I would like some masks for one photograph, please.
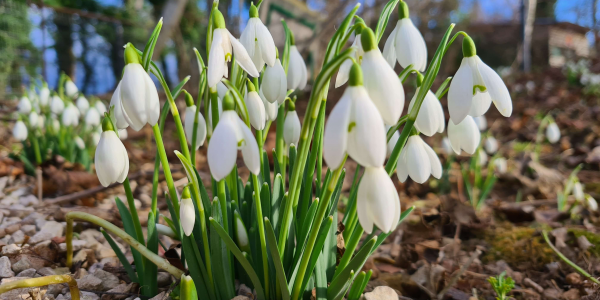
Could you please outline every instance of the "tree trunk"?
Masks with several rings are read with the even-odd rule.
[[[527,0],[527,3],[525,13],[524,33],[523,38],[523,69],[526,73],[531,71],[531,46],[532,40],[533,30],[535,19],[535,15],[537,0]]]
[[[56,52],[59,69],[59,73],[64,72],[72,78],[74,78],[75,68],[75,58],[72,47],[73,45],[72,31],[73,33],[72,24],[72,16],[56,13],[55,12],[53,20],[56,27],[56,31],[54,39],[56,43],[54,47]]]
[[[163,24],[161,32],[156,43],[155,50],[154,49],[153,59],[158,59],[161,55],[162,50],[163,50],[167,43],[171,38],[175,29],[178,27],[185,8],[188,0],[168,0],[162,8],[161,12],[163,19]]]

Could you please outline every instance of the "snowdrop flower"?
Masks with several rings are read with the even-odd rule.
[[[346,153],[359,164],[366,167],[382,167],[386,154],[386,133],[384,124],[380,114],[363,85],[362,73],[358,64],[353,64],[350,73],[349,84],[342,96],[332,111],[330,115],[324,130],[324,138],[323,153],[325,161],[331,169],[337,169],[342,163]]]
[[[573,187],[573,191],[572,193],[575,198],[577,201],[581,201],[584,200],[584,195],[583,186],[580,182],[576,182]]]
[[[130,126],[137,132],[146,124],[153,126],[157,123],[160,112],[160,107],[158,95],[156,87],[149,75],[143,68],[140,62],[138,54],[132,45],[128,44],[125,51],[126,61],[126,65],[124,69],[123,76],[116,89],[112,97],[110,105],[115,107],[114,111],[116,120],[116,126],[120,129]]]
[[[68,97],[73,98],[76,96],[79,91],[77,87],[71,79],[69,77],[65,83],[65,92]]]
[[[503,157],[499,157],[495,159],[494,159],[493,163],[494,163],[495,170],[499,173],[502,174],[507,172],[507,160]]]
[[[266,117],[266,121],[275,121],[277,117],[278,113],[278,108],[279,106],[277,102],[272,103],[266,100],[263,94],[262,90],[259,90],[259,95],[264,105],[265,109]]]
[[[25,96],[22,96],[17,106],[18,112],[22,114],[28,114],[32,109],[32,105],[29,99]]]
[[[383,55],[392,68],[395,66],[396,60],[404,69],[412,64],[412,68],[421,72],[425,71],[427,60],[427,48],[423,37],[419,31],[414,25],[409,17],[409,10],[407,4],[403,1],[399,1],[398,10],[399,17],[396,26],[388,38],[384,46]]]
[[[192,96],[185,90],[186,104],[187,105],[184,117],[184,129],[187,141],[191,145],[193,138],[194,123],[196,112],[197,107],[194,105]],[[193,149],[197,150],[203,145],[207,135],[206,122],[203,115],[198,110],[197,118],[198,116],[198,120],[196,132],[196,139],[195,144]]]
[[[185,186],[183,190],[180,202],[180,217],[181,225],[186,236],[190,236],[193,230],[195,222],[195,210],[193,202],[191,198],[191,195],[189,191],[189,187]]]
[[[587,194],[585,196],[586,205],[590,211],[597,211],[598,209],[598,204],[597,202],[591,195]]]
[[[350,59],[346,59],[340,67],[336,77],[335,88],[344,85],[348,80],[350,70],[354,62]],[[365,26],[358,26],[355,32],[356,36],[351,47],[355,61],[360,64],[362,60],[364,53],[361,42],[361,35],[360,33]],[[364,24],[364,22],[357,20],[357,23]]]
[[[400,136],[399,132],[397,131],[395,131],[390,139],[387,144],[387,150],[386,157],[390,157],[397,142]],[[390,127],[391,126],[386,126],[386,132],[388,132]]]
[[[249,170],[257,176],[260,172],[260,156],[258,146],[256,140],[251,131],[239,117],[234,109],[234,101],[228,93],[224,98],[223,105],[224,110],[212,136],[209,144],[207,153],[209,168],[215,180],[219,181],[228,175],[232,170],[236,162],[237,152],[239,148],[242,152],[244,162]]]
[[[245,96],[245,102],[247,107],[250,123],[256,130],[260,130],[264,129],[266,122],[267,115],[266,117],[265,107],[260,96],[256,91],[254,84],[248,80],[247,88],[248,86],[247,92]]]
[[[250,253],[250,248],[248,234],[245,226],[238,212],[234,210],[234,221],[235,225],[233,229],[234,229],[234,235],[236,239],[236,243],[238,246],[243,252]]]
[[[76,103],[76,105],[79,110],[81,114],[85,114],[89,108],[89,103],[87,99],[82,95],[81,95],[77,98]]]
[[[488,161],[488,157],[485,151],[478,151],[478,162],[480,166],[484,166],[487,162]]]
[[[29,125],[32,127],[40,126],[39,125],[38,123],[40,120],[38,113],[35,111],[31,111],[31,112],[29,115]]]
[[[454,152],[453,151],[450,141],[448,137],[444,137],[442,140],[441,147],[443,151],[446,155],[450,155]]]
[[[277,59],[273,67],[267,66],[263,74],[263,78],[260,89],[267,100],[272,103],[277,102],[280,106],[286,98],[287,89],[287,85],[285,72],[281,63],[279,59]]]
[[[420,132],[427,136],[431,136],[436,133],[442,133],[445,128],[445,118],[443,109],[441,104],[433,92],[428,91],[424,99],[415,122],[415,128]],[[411,111],[416,99],[419,90],[418,88],[409,105],[408,111]]]
[[[45,116],[43,115],[38,115],[38,119],[36,123],[37,127],[41,129],[44,128],[45,124]]]
[[[217,95],[218,93],[217,104],[218,113],[219,117],[221,115],[223,111],[222,104],[222,100],[229,89],[221,82],[220,81],[217,85]],[[207,118],[208,116],[208,132],[212,132],[213,131],[212,126],[212,101],[209,101],[209,105],[208,110],[209,112]]]
[[[510,94],[506,86],[498,74],[483,62],[476,54],[476,49],[473,40],[468,36],[463,38],[463,59],[460,66],[451,83],[448,94],[448,106],[450,117],[455,124],[462,122],[467,115],[475,117],[483,115],[489,108],[492,102],[503,116],[508,117],[512,114],[512,104]]]
[[[105,117],[102,123],[102,133],[95,152],[95,161],[96,173],[101,184],[105,187],[115,182],[122,183],[128,175],[129,167],[129,161],[128,154],[123,144],[118,137],[109,118]]]
[[[79,112],[76,107],[72,104],[69,104],[65,110],[63,111],[61,121],[64,126],[77,126],[79,123]]]
[[[92,141],[95,146],[98,145],[98,144],[100,140],[101,134],[97,132],[93,132],[92,135]]]
[[[53,119],[52,122],[52,128],[56,134],[57,133],[58,133],[60,129],[60,123],[57,119]]]
[[[208,60],[208,69],[207,78],[209,87],[212,88],[224,77],[228,77],[228,73],[227,62],[231,61],[232,57],[232,49],[235,56],[237,64],[252,77],[258,77],[259,73],[256,68],[250,56],[244,47],[225,27],[225,23],[223,15],[219,10],[215,10],[213,14],[214,27],[213,38]]]
[[[275,64],[276,54],[276,47],[272,36],[267,28],[262,22],[259,17],[257,7],[251,2],[249,13],[250,17],[246,27],[240,37],[240,41],[246,50],[252,60],[257,71],[261,71],[266,63],[267,65],[272,66]]]
[[[483,131],[487,129],[487,121],[486,117],[482,115],[483,116],[473,117],[473,119],[477,126],[480,131]]]
[[[42,89],[40,90],[39,101],[41,106],[46,106],[49,104],[50,96],[50,91],[46,83],[44,83]]]
[[[552,122],[547,126],[546,131],[546,136],[549,142],[553,144],[559,141],[559,140],[561,136],[560,130],[555,122]]]
[[[307,68],[305,63],[302,57],[295,44],[295,39],[292,34],[291,43],[289,57],[289,61],[287,79],[287,89],[300,90],[304,89],[307,83]]]
[[[369,96],[379,111],[386,125],[394,125],[399,119],[404,106],[404,91],[400,80],[394,71],[385,60],[377,47],[377,43],[371,28],[364,28],[361,32],[361,44],[365,52],[361,66],[364,74],[364,84]]]
[[[105,105],[102,101],[99,100],[95,102],[94,106],[98,112],[101,116],[108,111]]]
[[[82,150],[85,149],[85,143],[81,137],[77,136],[76,136],[74,140],[75,143],[78,148]]]
[[[499,147],[497,140],[494,137],[490,136],[488,137],[487,137],[484,145],[486,152],[491,155],[497,152]]]
[[[100,115],[95,107],[92,107],[88,109],[85,115],[85,122],[87,126],[94,127],[100,124]]]
[[[457,125],[454,124],[453,119],[449,120],[448,127],[448,137],[450,141],[452,148],[456,154],[460,154],[461,149],[469,154],[473,154],[477,148],[479,144],[480,140],[480,133],[475,122],[471,116],[467,116],[464,120]]]
[[[62,113],[65,107],[65,105],[63,101],[58,95],[54,95],[52,98],[50,105],[50,111],[56,115],[57,115]]]
[[[24,141],[26,140],[28,135],[28,131],[26,126],[24,122],[20,120],[18,120],[13,128],[13,136],[16,140],[20,141]]]
[[[128,138],[128,134],[127,129],[119,129],[118,131],[119,139],[122,140],[126,140]]]
[[[398,159],[397,166],[397,174],[400,182],[405,182],[408,176],[416,182],[420,184],[424,183],[429,177],[431,175],[438,179],[442,177],[442,166],[440,161],[433,149],[423,141],[419,135],[414,135],[409,138]]]
[[[297,113],[295,109],[295,103],[291,101],[288,105],[288,111],[285,118],[284,123],[284,127],[283,131],[284,139],[286,145],[298,145],[300,137],[301,129],[301,125],[300,120]]]
[[[359,222],[366,233],[372,233],[374,224],[385,233],[387,233],[395,229],[399,220],[400,214],[400,200],[394,185],[384,168],[380,167],[367,167],[358,188],[357,199],[357,210]]]

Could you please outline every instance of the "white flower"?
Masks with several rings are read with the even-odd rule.
[[[346,83],[349,77],[349,73],[353,63],[352,59],[348,59],[343,62],[338,71],[336,78],[335,84],[335,88],[336,88]],[[362,60],[364,53],[361,43],[361,35],[357,34],[351,47],[355,61],[360,64]]]
[[[13,136],[16,140],[20,141],[24,141],[27,139],[28,133],[27,127],[23,121],[20,120],[16,122],[14,127],[13,128]]]
[[[57,119],[53,119],[52,122],[52,127],[55,133],[56,133],[60,130],[60,126],[61,126],[59,121]]]
[[[560,130],[555,122],[553,122],[549,124],[546,129],[546,136],[549,142],[554,144],[554,143],[558,142],[561,136]]]
[[[65,107],[65,105],[63,101],[59,96],[55,95],[52,98],[50,105],[50,109],[53,114],[58,115],[62,113]]]
[[[290,46],[289,61],[287,79],[287,88],[289,89],[300,90],[304,89],[307,83],[307,68],[305,63],[295,44]]]
[[[79,91],[77,87],[73,82],[71,79],[67,79],[67,80],[65,83],[65,92],[68,97],[73,98],[76,96]]]
[[[473,117],[473,119],[477,126],[480,131],[483,131],[487,129],[487,121],[486,117],[482,115],[483,116]]]
[[[89,108],[89,103],[87,99],[82,95],[81,95],[77,98],[76,103],[76,105],[79,110],[82,113],[80,114],[85,114]]]
[[[267,65],[272,66],[275,64],[276,54],[276,47],[272,36],[268,29],[262,22],[258,16],[258,11],[255,5],[251,3],[250,12],[250,17],[246,27],[240,37],[240,41],[246,50],[252,60],[257,71],[261,71],[266,63]]]
[[[88,126],[92,127],[96,126],[100,124],[100,115],[97,110],[96,108],[92,107],[89,109],[88,109],[85,115],[85,122]]]
[[[128,138],[128,134],[127,129],[119,129],[118,131],[118,135],[120,140],[126,140]]]
[[[49,102],[50,96],[50,91],[47,86],[47,85],[44,84],[44,85],[40,91],[39,99],[41,107],[42,106],[47,106]]]
[[[403,110],[404,102],[404,91],[401,81],[393,70],[383,57],[377,46],[373,33],[369,28],[362,29],[361,38],[362,45],[365,52],[361,66],[364,74],[364,85],[371,99],[379,111],[386,125],[394,125],[399,119]]]
[[[217,102],[218,115],[220,116],[221,115],[223,111],[222,104],[222,100],[229,89],[221,82],[220,81],[217,85],[217,91],[218,95]],[[212,132],[212,101],[209,101],[208,114],[208,132]]]
[[[263,78],[260,89],[265,97],[265,99],[272,103],[277,102],[280,106],[286,98],[287,89],[287,85],[285,72],[281,63],[279,59],[277,59],[273,67],[267,66],[263,74]]]
[[[85,142],[80,138],[82,137],[76,136],[74,139],[74,141],[77,147],[82,150],[85,149]]]
[[[586,205],[590,211],[597,211],[598,209],[598,205],[597,201],[591,196],[592,195],[586,194],[585,201],[586,199]]]
[[[355,63],[351,70],[349,85],[332,111],[330,115],[324,130],[324,138],[323,153],[325,161],[331,169],[336,169],[341,165],[346,153],[359,164],[366,167],[381,167],[386,157],[386,133],[383,121],[375,105],[371,100],[360,79],[354,83],[353,75],[354,71],[360,75],[360,67]]]
[[[254,174],[260,174],[260,156],[257,143],[251,131],[233,110],[233,104],[224,104],[224,110],[209,143],[207,156],[211,173],[216,180],[219,181],[228,175],[232,170],[236,162],[238,148],[242,151],[244,162],[249,170]],[[231,96],[227,95],[225,101]]]
[[[264,104],[266,116],[266,121],[275,121],[277,117],[278,113],[278,109],[279,105],[278,102],[276,102],[272,103],[266,100],[263,94],[262,90],[259,90],[259,95]]]
[[[450,117],[455,124],[462,122],[467,115],[475,117],[483,115],[489,108],[492,102],[503,116],[508,117],[512,114],[512,105],[510,93],[499,75],[482,61],[478,56],[472,53],[472,56],[465,55],[457,72],[451,82],[448,94],[448,106]],[[463,42],[463,53],[465,50],[465,42]],[[470,39],[465,36],[465,40]]]
[[[35,111],[31,111],[31,112],[29,115],[29,125],[32,127],[40,126],[39,125],[38,123],[40,120],[38,113]]]
[[[367,167],[358,188],[357,199],[357,210],[359,221],[361,225],[366,233],[372,233],[374,224],[385,233],[387,233],[395,229],[399,220],[400,214],[400,201],[395,187],[391,179],[388,175],[384,168],[380,166],[376,168],[372,167]]]
[[[157,123],[160,112],[160,107],[158,95],[155,84],[139,62],[139,60],[133,46],[127,46],[125,52],[129,62],[124,69],[123,76],[112,97],[110,105],[115,107],[116,126],[121,129],[131,126],[135,131],[139,131],[145,124],[149,124],[153,126]]]
[[[64,126],[77,126],[79,123],[79,112],[77,108],[72,104],[69,104],[65,110],[63,111],[61,121]]]
[[[112,129],[108,129],[102,133],[95,152],[95,165],[98,178],[101,184],[105,187],[115,182],[122,183],[128,175],[129,167],[129,163],[128,154],[123,144]]]
[[[484,146],[487,153],[491,155],[497,152],[499,147],[497,140],[494,137],[490,136],[486,139]]]
[[[495,170],[499,173],[502,174],[507,172],[507,160],[503,157],[499,157],[495,159],[494,159],[493,163],[494,163]]]
[[[440,161],[433,149],[422,140],[420,136],[414,135],[409,138],[398,159],[397,166],[397,174],[400,182],[405,182],[409,175],[415,182],[423,184],[429,177],[431,175],[438,179],[442,177],[442,166]]]
[[[580,182],[576,182],[573,187],[573,189],[572,193],[575,198],[577,201],[581,201],[584,200],[584,195],[583,186]]]
[[[248,235],[247,231],[240,216],[239,215],[236,210],[234,214],[234,220],[235,224],[234,229],[234,235],[236,238],[236,242],[239,248],[243,251],[248,253],[250,251],[250,247]]]
[[[249,92],[245,96],[245,102],[247,107],[250,123],[256,130],[260,130],[264,129],[266,123],[267,115],[266,117],[265,107],[260,96],[256,91],[253,84],[252,85],[248,84],[248,88]]]
[[[420,132],[427,136],[431,136],[436,133],[442,133],[445,128],[445,118],[443,109],[440,102],[433,92],[428,91],[420,108],[415,124],[415,128]],[[416,100],[417,95],[419,91],[418,87],[409,105],[408,110],[411,111]]]
[[[301,125],[300,120],[295,109],[295,104],[290,103],[289,109],[294,109],[288,111],[285,118],[284,123],[284,127],[283,132],[285,144],[289,146],[292,144],[297,146],[300,138],[301,129]]]
[[[213,38],[208,60],[208,69],[207,78],[209,87],[213,87],[224,77],[228,77],[228,73],[227,62],[231,61],[232,57],[232,50],[237,64],[252,77],[258,77],[259,73],[243,45],[225,28],[223,15],[216,9],[213,14],[213,19],[215,24],[215,28],[213,32]]]
[[[487,162],[488,161],[488,157],[485,151],[478,151],[478,162],[480,166],[484,166]]]
[[[36,123],[37,127],[41,129],[44,128],[45,124],[45,116],[43,115],[38,115],[38,121]]]
[[[464,120],[457,125],[455,125],[453,121],[449,119],[448,128],[448,137],[450,141],[452,148],[456,154],[460,154],[461,149],[469,154],[473,154],[477,148],[479,144],[480,140],[480,133],[475,122],[471,116],[467,116]]]
[[[383,54],[390,66],[394,67],[397,60],[400,65],[405,68],[412,64],[412,68],[421,72],[425,71],[427,60],[427,48],[423,37],[417,28],[415,27],[408,14],[408,8],[404,1],[400,1],[399,8],[400,17],[394,29],[391,33],[386,42],[383,49]]]
[[[400,136],[400,135],[398,131],[395,131],[390,139],[387,144],[387,150],[386,157],[389,157],[392,153],[395,146]],[[390,126],[386,126],[386,136],[387,138],[387,133],[389,130]]]
[[[98,112],[101,116],[104,115],[105,112],[107,112],[107,109],[105,105],[102,101],[99,100],[95,102],[94,106]]]
[[[444,137],[442,140],[441,147],[443,151],[446,155],[450,155],[454,152],[453,151],[450,141],[448,137]]]
[[[97,132],[93,132],[92,135],[92,141],[94,145],[98,145],[98,144],[100,140],[101,134]]]
[[[193,230],[195,222],[195,210],[193,202],[188,187],[185,187],[182,193],[182,197],[180,203],[180,219],[182,228],[186,236],[190,236]]]
[[[18,112],[22,114],[28,114],[32,109],[32,105],[29,99],[25,96],[22,96],[17,106]]]
[[[191,105],[193,106],[186,107],[185,113],[184,126],[187,142],[191,145],[193,137],[194,123],[195,116],[196,112],[196,105]],[[196,139],[195,144],[193,149],[197,150],[203,145],[206,138],[207,134],[206,122],[202,114],[198,111],[198,120],[196,134]]]

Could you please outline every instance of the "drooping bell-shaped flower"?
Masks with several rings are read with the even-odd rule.
[[[32,105],[29,99],[25,96],[22,96],[17,106],[17,109],[19,113],[24,114],[28,114],[32,109]]]
[[[387,143],[387,150],[386,157],[388,157],[389,158],[392,153],[395,146],[400,136],[399,132],[396,130],[392,135],[392,136],[388,142]],[[386,125],[386,132],[388,132],[390,127]]]
[[[184,128],[186,137],[188,144],[192,145],[195,118],[196,112],[197,107],[194,105],[192,96],[185,90],[186,104],[187,106],[185,111]],[[207,135],[206,121],[205,121],[204,117],[199,110],[197,116],[196,133],[196,137],[195,144],[193,149],[197,150],[203,145]]]
[[[224,77],[228,77],[228,69],[227,64],[232,58],[232,52],[235,57],[235,62],[252,77],[258,77],[259,73],[247,51],[244,47],[225,27],[224,17],[220,11],[215,9],[213,13],[214,28],[213,37],[208,60],[208,69],[207,78],[209,87],[212,88]]]
[[[451,143],[448,137],[444,137],[442,140],[441,145],[442,150],[446,155],[450,155],[453,153],[453,149],[452,148]]]
[[[295,44],[295,39],[292,33],[292,35],[289,55],[289,61],[287,79],[287,89],[300,90],[304,89],[307,83],[307,68],[303,58],[302,57]]]
[[[301,128],[301,123],[295,108],[295,104],[292,100],[288,105],[288,111],[285,118],[284,123],[284,128],[283,132],[285,144],[289,146],[292,144],[297,146],[300,138]]]
[[[64,126],[77,126],[79,123],[79,118],[80,114],[78,109],[71,102],[63,112],[62,114],[61,121]]]
[[[550,143],[554,143],[553,144],[559,141],[561,136],[560,130],[556,123],[554,122],[552,122],[547,126],[546,131],[546,137]]]
[[[485,131],[487,128],[487,120],[485,116],[483,114],[482,116],[474,117],[473,118],[473,119],[477,125],[477,126],[480,131]]]
[[[259,17],[257,8],[252,2],[249,11],[249,19],[246,27],[239,38],[241,43],[247,51],[255,66],[257,71],[260,72],[263,68],[265,64],[272,66],[275,64],[276,54],[276,47],[272,36],[267,27],[262,22]]]
[[[507,172],[507,160],[503,157],[498,157],[493,161],[494,167],[495,169],[498,173],[503,174]]]
[[[95,107],[92,107],[88,109],[85,115],[85,121],[86,125],[90,127],[94,127],[100,124],[100,115]]]
[[[54,95],[52,98],[50,105],[50,111],[56,115],[58,115],[62,113],[65,107],[65,105],[63,101],[58,95]]]
[[[277,117],[278,113],[278,111],[279,103],[277,102],[272,103],[266,100],[263,94],[262,90],[259,90],[259,95],[264,105],[265,109],[266,117],[266,121],[275,121]]]
[[[365,28],[364,23],[361,19],[358,19],[355,24],[361,23],[363,26],[358,26],[355,31],[356,36],[351,47],[353,56],[356,63],[361,64],[364,53],[361,42],[361,36],[362,28]],[[354,62],[350,59],[348,59],[343,62],[338,71],[336,78],[335,85],[335,89],[345,84],[348,80],[350,70]]]
[[[96,173],[101,184],[105,187],[115,182],[122,183],[128,175],[129,167],[129,161],[128,154],[123,144],[117,135],[109,118],[105,117],[102,123],[102,127],[103,131],[97,146],[95,154],[95,161]]]
[[[383,121],[375,105],[363,85],[362,73],[358,64],[353,64],[350,73],[349,84],[342,96],[332,111],[324,129],[324,138],[323,153],[325,161],[331,169],[337,169],[342,163],[346,153],[359,164],[366,167],[382,167],[386,154],[386,133]]]
[[[72,81],[69,77],[65,83],[65,93],[68,97],[73,98],[79,93],[79,91],[77,87],[73,81]]]
[[[180,206],[180,219],[182,228],[186,236],[190,236],[193,230],[195,222],[195,210],[194,206],[189,189],[186,185],[183,190],[181,197]]]
[[[116,126],[121,129],[131,126],[135,131],[139,131],[145,124],[149,124],[153,126],[157,123],[160,112],[160,107],[158,95],[156,87],[149,75],[144,69],[140,63],[140,59],[136,51],[132,45],[128,44],[125,50],[126,61],[127,63],[124,69],[123,76],[116,89],[112,97],[110,105],[115,107],[114,111],[116,120]]]
[[[579,201],[583,201],[584,199],[584,194],[583,185],[578,181],[573,185],[573,189],[572,193],[576,200]]]
[[[597,202],[591,195],[587,194],[585,196],[585,204],[590,211],[597,211],[598,209],[598,204]]]
[[[488,160],[488,157],[484,150],[479,150],[477,156],[479,165],[481,166],[485,166]]]
[[[483,62],[476,54],[476,49],[473,40],[468,36],[463,38],[463,55],[464,57],[458,70],[451,82],[448,94],[448,106],[450,117],[455,124],[462,122],[467,115],[475,117],[483,115],[489,108],[492,102],[503,116],[508,117],[512,114],[512,103],[510,94],[505,84],[497,73]]]
[[[13,135],[14,138],[19,141],[24,141],[26,140],[28,135],[28,131],[26,126],[24,122],[20,120],[18,120],[15,124],[12,131]]]
[[[127,129],[119,129],[118,131],[118,135],[120,140],[126,140],[128,138],[128,134]]]
[[[486,138],[484,145],[484,147],[487,153],[491,155],[495,154],[498,150],[499,146],[497,141],[494,137],[490,136]]]
[[[108,111],[105,104],[101,101],[99,100],[95,102],[94,106],[100,115],[103,115]]]
[[[81,137],[77,136],[74,139],[74,141],[77,147],[81,150],[85,149],[85,143]]]
[[[260,156],[258,146],[256,140],[251,131],[239,117],[234,109],[234,101],[228,93],[224,98],[223,105],[224,110],[214,131],[209,144],[207,154],[210,171],[215,180],[219,181],[228,175],[232,170],[236,162],[238,148],[242,151],[243,160],[246,166],[253,174],[258,175],[260,172]]]
[[[85,114],[89,108],[89,101],[82,95],[81,95],[77,98],[76,103],[76,105],[79,110],[81,114]]]
[[[448,137],[450,141],[452,148],[456,154],[461,154],[461,149],[469,154],[473,154],[477,148],[480,142],[480,132],[475,122],[471,116],[467,116],[463,121],[456,125],[454,123],[451,118],[448,124]]]
[[[366,167],[363,177],[360,182],[357,195],[357,210],[359,222],[366,233],[372,233],[374,224],[385,233],[387,233],[395,229],[399,220],[400,214],[400,200],[398,194],[394,185],[384,168],[380,167]]]
[[[31,111],[28,117],[29,119],[29,124],[31,127],[35,127],[39,126],[38,122],[40,121],[38,113],[35,111]]]
[[[432,136],[436,133],[442,133],[445,128],[445,118],[443,109],[441,104],[433,92],[428,91],[421,106],[415,122],[415,128],[420,132],[427,136]],[[416,100],[419,90],[418,88],[408,107],[408,111],[411,111]]]
[[[267,118],[266,114],[265,107],[260,96],[256,91],[254,84],[248,80],[247,88],[248,86],[247,92],[245,96],[245,102],[247,107],[250,123],[256,130],[261,130],[265,128]]]
[[[423,141],[419,135],[414,135],[409,138],[398,159],[397,166],[397,174],[400,182],[405,182],[408,176],[416,182],[420,184],[424,183],[428,179],[430,175],[438,179],[442,177],[442,166],[440,161],[433,149]]]
[[[263,74],[263,79],[261,85],[261,90],[267,101],[273,103],[277,102],[280,106],[286,98],[287,88],[287,84],[285,72],[281,63],[279,59],[277,59],[273,67],[267,66]]]
[[[43,87],[41,88],[39,97],[40,105],[41,106],[45,107],[46,106],[49,104],[50,96],[50,91],[46,83],[44,81]]]
[[[369,96],[379,111],[385,123],[390,126],[396,124],[400,117],[403,110],[405,97],[403,87],[401,81],[393,70],[383,57],[380,51],[377,47],[377,43],[375,39],[374,34],[370,28],[367,27],[361,30],[361,41],[364,52],[365,51],[361,65],[364,76],[364,84]]]
[[[384,45],[383,54],[390,66],[394,67],[397,60],[400,65],[405,68],[412,64],[412,68],[421,72],[425,71],[427,60],[427,47],[423,37],[419,31],[414,25],[409,16],[409,10],[407,5],[404,1],[400,1],[398,7],[398,12],[399,16],[397,24]]]

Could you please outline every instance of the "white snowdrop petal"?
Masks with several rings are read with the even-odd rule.
[[[389,157],[393,151],[394,148],[400,136],[399,132],[397,131],[395,131],[390,139],[387,144],[387,157]],[[387,132],[389,129],[389,127],[387,127],[386,130],[386,138],[387,136]]]
[[[429,159],[429,160],[431,167],[431,175],[436,178],[439,179],[441,178],[443,169],[442,170],[442,165],[439,159],[439,158],[435,152],[427,143],[423,142],[422,145]]]
[[[274,41],[272,36],[267,27],[261,22],[259,18],[256,18],[258,21],[256,25],[256,35],[258,39],[258,43],[261,50],[261,57],[268,65],[272,66],[275,64],[276,56],[276,49]]]
[[[20,141],[24,141],[26,140],[28,135],[28,131],[26,126],[23,121],[20,121],[20,120],[16,122],[14,127],[13,128],[13,136],[16,140]]]
[[[258,77],[259,75],[258,71],[243,45],[234,37],[227,31],[233,49],[233,53],[236,59],[236,63],[245,71],[252,77]]]
[[[154,83],[150,77],[148,73],[144,72],[144,78],[146,85],[146,94],[145,101],[147,117],[147,122],[150,126],[154,126],[158,121],[160,114],[160,104],[157,89]]]
[[[186,108],[185,114],[184,127],[188,144],[191,145],[193,136],[194,124],[196,105],[191,106]],[[193,148],[196,150],[203,145],[207,135],[206,123],[205,119],[202,114],[198,111],[198,122],[196,136],[196,142]]]
[[[238,121],[239,131],[241,131],[244,141],[240,144],[244,145],[241,148],[243,159],[246,166],[253,174],[258,175],[260,172],[260,152],[255,138],[251,131],[241,119],[236,115],[237,121]],[[238,140],[238,145],[240,142]],[[232,111],[234,114],[236,113]]]
[[[382,54],[383,56],[391,67],[394,68],[396,61],[395,39],[396,33],[398,29],[398,25],[396,25],[396,26],[390,34],[384,45],[383,51]]]
[[[134,130],[139,131],[148,121],[147,115],[146,98],[148,95],[147,83],[145,77],[147,74],[141,65],[136,63],[130,63],[125,66],[120,95],[121,95],[121,104],[125,117],[129,119],[128,123]]]
[[[247,52],[250,57],[254,57],[257,44],[256,42],[257,24],[257,18],[250,18],[245,28],[240,36],[240,43],[246,48]]]
[[[479,144],[480,140],[480,133],[478,128],[475,122],[471,116],[467,116],[462,122],[457,125],[454,124],[452,120],[449,121],[448,132],[448,137],[450,140],[453,150],[458,154],[460,154],[461,149],[469,154],[473,154],[477,148]]]
[[[348,59],[344,61],[340,67],[336,76],[335,87],[336,88],[343,85],[344,84],[348,81],[350,70],[353,64],[352,60]]]
[[[281,104],[285,98],[285,93],[287,89],[287,84],[284,71],[280,61],[276,59],[276,63],[273,67],[267,66],[264,72],[262,81],[261,90],[266,100],[272,103],[277,102]]]
[[[561,136],[560,130],[555,122],[553,122],[549,124],[546,129],[546,136],[549,142],[551,143],[555,143],[559,141]]]
[[[361,165],[367,167],[378,167],[384,164],[386,153],[386,147],[387,143],[385,127],[377,109],[373,103],[369,98],[365,90],[362,86],[350,86],[345,91],[352,97],[353,101],[349,127],[347,153],[351,157]]]
[[[228,118],[222,118],[217,125],[212,136],[208,147],[207,156],[210,171],[214,178],[218,181],[226,177],[230,173],[234,166],[236,161],[238,141],[237,137],[236,128],[238,125],[234,120],[232,121]]]
[[[296,46],[292,45],[290,48],[289,60],[289,64],[287,78],[287,85],[289,89],[302,90],[306,86],[307,80],[307,70],[306,65],[303,59]]]
[[[271,103],[265,99],[261,88],[260,92],[259,90],[259,95],[264,105],[267,118],[267,121],[273,121],[277,118],[278,110],[278,106],[279,106],[277,102]]]
[[[395,188],[383,166],[377,168],[366,168],[358,189],[357,198],[357,205],[360,204],[356,209],[361,208],[366,209],[364,213],[358,215],[361,226],[367,225],[368,228],[362,227],[367,232],[372,232],[372,225],[374,224],[383,231],[387,233],[395,227],[394,221],[396,218],[396,210],[389,207],[397,207],[393,201],[398,199]]]
[[[395,47],[397,60],[403,68],[405,68],[412,64],[414,69],[423,72],[426,66],[427,51],[425,42],[421,34],[409,18],[404,18],[398,21],[397,30],[395,38]]]
[[[448,108],[451,120],[456,124],[460,123],[468,114],[471,108],[473,97],[473,77],[472,72],[464,57],[461,65],[451,82],[448,93]]]
[[[287,146],[291,144],[297,145],[300,137],[301,129],[301,123],[296,111],[289,111],[286,116],[284,123],[284,140]]]
[[[180,206],[180,218],[182,227],[185,235],[190,236],[193,230],[195,222],[195,209],[191,198],[185,198],[181,199]]]
[[[123,114],[122,110],[120,93],[121,89],[122,82],[121,80],[117,86],[117,87],[112,96],[111,101],[109,105],[109,107],[114,107],[114,115],[116,120],[116,124],[117,128],[122,129],[127,128],[129,125]],[[99,105],[95,105],[96,108]],[[102,114],[100,111],[99,112]]]
[[[485,83],[485,85],[491,98],[499,112],[505,117],[510,117],[512,113],[512,102],[511,97],[506,85],[498,74],[492,69],[484,63],[483,63],[479,57],[477,57],[478,61],[478,65],[479,71]]]
[[[407,150],[406,155],[406,163],[409,176],[416,182],[422,184],[428,179],[431,172],[431,165],[428,157],[424,149],[422,144],[424,143],[421,138],[417,135],[410,137],[407,142],[406,146]]]
[[[491,155],[497,152],[497,151],[499,147],[497,140],[493,137],[491,137],[491,136],[487,138],[484,145],[485,147],[486,152],[487,152]]]
[[[86,113],[89,108],[89,103],[87,99],[82,95],[81,95],[77,98],[76,103],[76,105],[79,110],[82,114]]]
[[[406,148],[406,144],[405,146],[402,150],[398,158],[396,171],[397,173],[398,178],[401,183],[404,183],[408,177],[408,171],[406,161],[406,152],[407,154]]]
[[[207,80],[210,88],[214,87],[222,79],[227,68],[225,61],[225,56],[224,51],[222,47],[222,36],[219,31],[215,30],[214,33],[208,60]]]
[[[249,92],[246,96],[245,100],[251,125],[256,129],[260,130],[264,129],[266,120],[266,116],[265,107],[260,97],[257,92]]]
[[[280,87],[277,102],[278,102],[280,106],[285,100],[287,92],[287,81],[285,71],[279,60],[277,60],[275,65],[279,74],[278,76],[279,80],[279,85]]]
[[[348,127],[350,119],[352,100],[346,90],[331,112],[324,129],[323,157],[330,169],[337,169],[343,161],[346,150],[348,138]]]
[[[96,149],[95,158],[96,173],[101,184],[105,187],[115,182],[123,182],[128,172],[129,166],[129,162],[126,149],[114,131],[106,131],[101,134],[101,137]]]
[[[399,119],[404,107],[404,92],[401,81],[393,70],[385,60],[377,48],[366,53],[363,58],[362,67],[364,78],[364,85],[371,99],[379,111],[386,125],[394,125]]]
[[[468,114],[474,117],[478,117],[482,116],[488,111],[490,106],[491,106],[492,100],[489,93],[488,92],[482,93],[478,92],[473,96],[471,106]]]

